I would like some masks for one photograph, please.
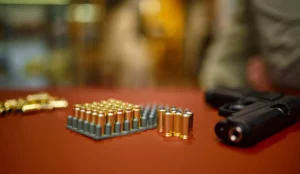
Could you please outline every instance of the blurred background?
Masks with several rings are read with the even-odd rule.
[[[216,0],[0,0],[0,88],[35,88],[57,86],[94,86],[117,87],[161,87],[174,86],[197,87],[201,86],[200,75],[202,64],[207,56],[207,51],[216,35],[228,24],[229,17],[234,5],[234,1]]]

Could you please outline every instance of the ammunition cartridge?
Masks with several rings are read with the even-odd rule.
[[[169,137],[172,136],[173,130],[174,119],[174,115],[170,112],[167,111],[165,114],[164,121],[164,130],[163,132],[165,137]]]

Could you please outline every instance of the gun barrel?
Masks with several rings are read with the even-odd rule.
[[[249,145],[254,144],[259,141],[267,137],[280,130],[280,129],[296,120],[298,114],[289,114],[290,111],[283,105],[274,104],[276,105],[271,105],[263,107],[257,110],[252,111],[245,113],[238,113],[234,114],[230,117],[225,120],[220,121],[215,127],[215,132],[219,139],[232,144],[241,145]]]

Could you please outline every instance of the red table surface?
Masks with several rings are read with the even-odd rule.
[[[77,89],[43,89],[52,95],[66,98],[69,102],[69,108],[26,115],[10,115],[0,118],[0,173],[4,174],[13,173],[101,173],[105,174],[118,173],[125,174],[158,173],[187,174],[185,173],[205,174],[216,173],[220,174],[233,173],[251,174],[264,173],[300,173],[299,161],[300,157],[300,124],[298,123],[261,142],[254,147],[243,149],[227,146],[218,142],[213,131],[216,123],[220,118],[216,110],[207,106],[203,99],[203,90],[191,89],[98,89],[93,88]],[[104,100],[102,99],[114,98],[134,103],[158,103],[178,106],[191,109],[194,113],[194,137],[189,140],[183,140],[176,138],[166,138],[159,136],[155,129],[136,134],[98,141],[93,140],[66,129],[67,116],[72,113],[73,104]],[[0,90],[0,100],[20,97],[36,91],[28,91]]]

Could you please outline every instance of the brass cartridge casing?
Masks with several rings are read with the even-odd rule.
[[[73,113],[73,117],[78,118],[79,118],[80,114],[80,111],[81,107],[80,109],[81,106],[77,104],[75,105],[74,106]]]
[[[167,111],[165,114],[164,119],[164,129],[163,127],[164,131],[163,132],[165,137],[169,137],[172,136],[173,130],[174,119],[174,115],[170,112]]]
[[[130,131],[132,129],[132,125],[133,113],[132,109],[129,107],[127,107],[125,111],[125,120],[128,120],[129,124]]]
[[[92,118],[91,115],[92,113],[91,108],[87,108],[85,112],[85,120],[89,122],[91,122]]]
[[[85,119],[85,113],[86,109],[83,105],[80,109],[80,119],[83,120]]]
[[[125,114],[123,109],[118,109],[117,114],[117,120],[120,124],[120,130],[123,131],[123,127],[125,116]]]
[[[49,102],[50,106],[51,104],[53,108],[64,108],[68,107],[68,104],[67,100],[63,99],[58,99],[60,100],[50,100]]]
[[[7,100],[4,102],[4,106],[6,109],[7,110],[15,110],[17,108],[18,104],[17,100],[11,99],[12,100]]]
[[[99,111],[98,116],[98,120],[97,124],[101,126],[101,130],[103,134],[104,133],[105,127],[105,125],[107,121],[106,122],[107,118],[106,113],[102,111]]]
[[[115,126],[116,114],[114,110],[109,110],[107,116],[107,123],[110,123],[112,129],[111,132],[114,132],[115,129],[114,128]]]
[[[190,115],[186,113],[183,114],[182,123],[182,131],[180,137],[182,139],[189,139],[191,135],[190,129],[191,115]]]
[[[174,118],[174,128],[173,135],[176,137],[180,137],[182,125],[182,119],[183,115],[182,112],[179,111],[175,113]]]
[[[191,134],[193,133],[193,125],[194,115],[192,111],[188,110],[186,110],[185,113],[189,115],[190,115],[191,118],[190,121],[189,125]]]
[[[160,134],[161,133],[164,131],[164,119],[166,111],[164,108],[159,108],[158,110],[157,117],[158,115],[157,122],[158,122],[157,125],[157,130]]]
[[[22,109],[23,106],[29,102],[23,98],[20,98],[16,101],[18,102],[16,110],[17,109],[18,110]]]
[[[133,115],[134,119],[138,120],[138,127],[140,127],[141,121],[140,122],[141,114],[141,107],[139,105],[135,105],[133,111]]]
[[[50,97],[48,93],[47,93],[41,92],[43,93],[40,93],[29,95],[26,97],[26,99],[28,102],[41,101],[47,101],[49,98]]]
[[[92,112],[92,118],[91,123],[92,123],[96,124],[98,121],[98,113],[96,109],[95,108]]]
[[[32,112],[40,110],[52,110],[53,108],[50,104],[46,104],[43,103],[39,104],[25,104],[22,108],[22,112],[26,113],[28,112]]]

